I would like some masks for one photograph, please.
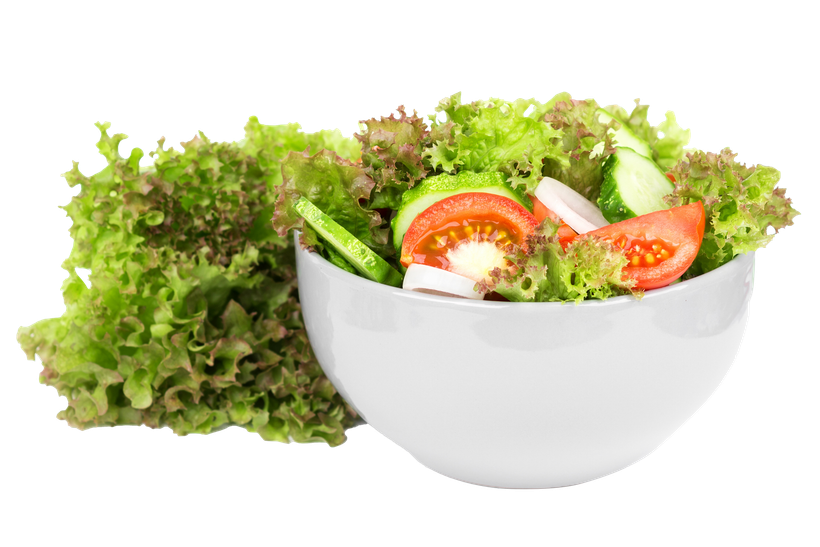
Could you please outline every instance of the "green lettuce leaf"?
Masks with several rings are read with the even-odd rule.
[[[392,114],[388,117],[375,118],[360,122],[363,131],[355,136],[361,142],[362,165],[366,174],[374,181],[375,185],[371,198],[370,208],[385,208],[398,209],[403,192],[412,187],[429,173],[429,167],[423,160],[422,154],[429,134],[427,127],[414,111],[412,116],[407,115],[403,106],[398,106],[399,118]]]
[[[603,180],[602,167],[604,160],[615,151],[612,137],[608,130],[618,123],[613,120],[603,125],[598,119],[598,104],[593,100],[576,100],[568,99],[555,101],[552,107],[545,113],[544,120],[554,128],[562,131],[561,145],[569,160],[568,164],[548,157],[542,173],[565,184],[591,201],[597,200]]]
[[[65,208],[72,221],[73,248],[63,267],[70,273],[62,288],[67,310],[62,317],[44,320],[19,330],[17,338],[30,360],[39,355],[43,365],[42,380],[68,399],[68,407],[58,416],[77,428],[139,423],[153,427],[170,426],[177,434],[207,433],[235,423],[269,440],[323,441],[335,446],[345,440],[344,429],[360,422],[356,414],[332,387],[311,352],[297,299],[293,244],[270,228],[281,158],[289,152],[311,146],[356,150],[333,131],[304,136],[295,125],[266,127],[251,118],[243,143],[212,143],[201,133],[177,151],[160,142],[149,168],[139,168],[142,151],[135,148],[127,158],[117,152],[124,135],[107,135],[108,124],[100,125],[101,137],[97,147],[107,160],[107,167],[89,178],[80,172],[77,164],[64,176],[71,187],[79,185],[80,191]],[[90,288],[78,277],[78,268],[90,269]]]
[[[303,228],[304,220],[293,208],[293,204],[303,196],[360,240],[379,254],[389,253],[388,230],[379,212],[366,207],[375,184],[360,165],[345,160],[329,150],[322,150],[312,156],[305,152],[292,152],[284,160],[282,166],[284,182],[277,190],[278,196],[273,217],[273,225],[282,237],[293,227]]]
[[[684,277],[690,278],[712,270],[726,263],[738,254],[747,253],[766,246],[780,229],[793,224],[793,218],[799,214],[792,206],[783,189],[776,187],[781,175],[775,168],[760,165],[748,167],[735,161],[736,155],[727,148],[716,154],[699,151],[687,153],[686,158],[674,166],[670,171],[676,180],[674,192],[664,200],[672,206],[684,205],[697,201],[703,202],[707,219],[703,242],[697,258]]]
[[[504,270],[497,268],[490,272],[491,282],[478,284],[482,292],[495,291],[514,302],[580,302],[586,299],[605,299],[612,296],[631,294],[640,297],[642,291],[634,289],[634,280],[623,278],[622,270],[629,261],[622,252],[607,242],[591,236],[582,237],[573,242],[564,251],[557,237],[558,225],[546,219],[534,233],[527,236],[524,246],[513,246],[507,258],[512,264],[511,268]]]
[[[444,114],[445,121],[437,121],[436,115],[432,115],[431,146],[424,153],[435,171],[453,173],[459,171],[487,172],[498,171],[505,173],[514,187],[522,184],[531,192],[541,177],[541,171],[544,161],[549,158],[564,166],[569,166],[569,159],[560,142],[564,133],[546,123],[539,114],[544,111],[544,106],[532,99],[509,102],[498,99],[461,104],[460,92],[440,101],[435,111]]]

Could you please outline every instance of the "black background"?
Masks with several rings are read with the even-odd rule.
[[[58,174],[68,168],[71,158],[79,158],[86,173],[104,165],[92,146],[98,135],[91,123],[96,119],[112,119],[114,131],[127,131],[131,136],[123,151],[136,144],[150,151],[161,132],[172,142],[190,138],[199,128],[216,139],[238,138],[248,113],[256,113],[263,122],[298,120],[309,130],[338,125],[348,134],[355,130],[357,119],[389,112],[400,102],[426,113],[441,95],[457,90],[459,83],[428,85],[429,92],[407,92],[403,84],[392,90],[372,84],[339,91],[338,86],[286,85],[266,82],[262,92],[205,93],[164,89],[144,98],[116,96],[87,99],[84,106],[60,97],[38,109],[21,131],[17,149],[8,151],[18,168],[7,174],[9,186],[21,188],[19,208],[13,207],[12,251],[15,257],[14,282],[7,287],[12,308],[9,331],[43,316],[62,313],[58,286],[63,274],[57,266],[69,250],[68,223],[56,206],[71,196]],[[131,461],[156,462],[157,468],[203,466],[248,480],[256,478],[266,485],[318,489],[345,484],[365,488],[395,488],[460,492],[473,490],[424,470],[411,457],[365,426],[351,431],[348,443],[340,448],[267,445],[238,429],[205,438],[177,439],[167,431],[153,432],[143,429],[100,430],[81,433],[69,429],[53,417],[65,403],[50,389],[37,384],[38,365],[27,363],[18,349],[9,363],[11,389],[22,399],[19,440],[36,439],[39,445],[54,447],[64,454],[60,467],[93,472],[102,455],[116,454]],[[758,479],[748,471],[781,460],[785,433],[778,425],[791,417],[785,408],[771,404],[771,399],[788,390],[794,378],[784,370],[791,342],[782,299],[800,290],[791,279],[799,227],[784,232],[770,248],[758,254],[759,270],[750,331],[741,358],[723,388],[699,416],[659,452],[632,469],[580,489],[696,489],[718,484],[724,489]],[[593,85],[569,89],[577,96],[595,95],[600,102],[618,101],[630,108],[634,94],[653,104],[651,121],[657,124],[667,106],[675,109],[682,124],[694,128],[694,144],[713,151],[728,144],[740,153],[740,160],[771,163],[784,171],[784,186],[794,185],[792,194],[805,211],[806,200],[794,177],[790,158],[762,132],[760,120],[749,116],[750,108],[766,99],[762,97],[683,92],[673,86],[637,86],[611,91]],[[506,84],[463,88],[466,100],[497,93],[510,99],[519,94],[539,96],[543,101],[560,88],[553,85]]]

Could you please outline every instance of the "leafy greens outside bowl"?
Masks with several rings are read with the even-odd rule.
[[[70,275],[63,286],[66,313],[19,329],[18,340],[29,359],[42,359],[41,380],[67,398],[69,406],[57,416],[78,428],[136,424],[171,427],[177,434],[210,433],[234,423],[269,440],[340,444],[361,418],[333,387],[314,356],[312,345],[338,387],[374,425],[431,467],[458,478],[496,485],[555,485],[594,478],[651,450],[703,401],[725,371],[738,345],[751,284],[751,257],[739,257],[764,246],[797,215],[774,167],[741,164],[727,147],[718,153],[684,149],[690,138],[671,112],[655,127],[638,100],[633,112],[560,93],[544,103],[531,99],[462,102],[459,92],[440,101],[428,123],[414,112],[364,120],[353,140],[336,131],[301,132],[298,125],[265,126],[252,116],[239,143],[214,143],[201,133],[175,151],[160,140],[151,165],[141,166],[142,149],[120,156],[121,133],[109,136],[103,123],[97,147],[108,163],[101,172],[86,177],[75,163],[65,180],[81,190],[65,208],[72,221],[73,250],[63,266]],[[472,303],[431,297],[379,285],[341,273],[356,273],[388,285],[480,298],[502,296],[513,303]],[[311,339],[307,340],[297,295],[293,229],[317,256],[297,251]],[[504,442],[523,448],[520,462],[495,447]],[[724,286],[712,302],[691,287]],[[448,242],[436,231],[465,221]],[[595,422],[601,408],[619,409],[623,409]],[[543,417],[571,416],[561,427]],[[680,275],[684,283],[654,292]],[[675,377],[681,392],[667,394]],[[434,267],[443,257],[448,271]],[[646,303],[634,302],[647,289]]]
[[[479,302],[422,294],[378,284],[347,272],[297,245],[297,275],[304,320],[316,357],[333,385],[367,422],[430,469],[456,479],[489,487],[540,488],[568,486],[599,478],[629,466],[651,453],[695,412],[715,390],[733,362],[745,329],[753,283],[754,253],[739,256],[710,273],[646,294],[641,301],[630,295],[576,304],[551,303]]]
[[[149,168],[139,167],[144,151],[135,147],[127,157],[118,153],[125,134],[108,135],[109,124],[99,124],[100,138],[97,147],[108,165],[95,175],[84,176],[77,163],[64,175],[69,185],[81,189],[65,208],[72,221],[73,250],[63,265],[69,275],[63,286],[66,313],[19,329],[18,340],[29,359],[41,358],[41,382],[55,388],[69,403],[57,416],[76,428],[131,425],[172,428],[178,435],[207,434],[235,424],[271,441],[324,442],[334,446],[346,441],[345,430],[361,421],[331,386],[313,357],[302,323],[296,293],[294,253],[290,238],[279,238],[269,225],[277,183],[281,182],[280,161],[288,152],[312,147],[333,148],[341,155],[355,157],[357,147],[335,131],[303,133],[297,124],[266,126],[253,117],[247,123],[243,142],[213,142],[201,133],[178,149],[168,148],[161,138]],[[78,275],[82,268],[90,271],[88,286]]]

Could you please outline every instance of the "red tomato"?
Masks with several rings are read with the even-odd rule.
[[[578,235],[571,227],[558,217],[558,215],[548,208],[539,200],[534,196],[529,196],[533,203],[533,214],[538,222],[541,223],[545,218],[549,218],[554,222],[560,224],[558,232],[559,241],[565,246],[574,237]]]
[[[533,214],[538,222],[541,223],[546,218],[550,218],[553,222],[558,223],[561,221],[558,215],[544,205],[537,197],[530,195],[530,198],[533,204]]]
[[[571,227],[562,221],[557,231],[558,238],[560,243],[565,247],[567,243],[576,237],[578,233],[574,231]]]
[[[519,204],[508,198],[492,194],[476,192],[459,194],[440,200],[429,207],[417,216],[408,228],[403,240],[401,252],[401,262],[405,267],[412,263],[417,263],[447,269],[446,254],[462,241],[470,238],[482,241],[489,241],[502,248],[510,243],[522,244],[526,235],[532,232],[539,224],[535,217]]]
[[[609,241],[623,249],[630,262],[624,269],[624,273],[637,281],[637,287],[647,289],[663,287],[680,277],[693,262],[700,248],[705,228],[705,212],[701,201],[691,204],[651,213],[606,226],[587,233]]]

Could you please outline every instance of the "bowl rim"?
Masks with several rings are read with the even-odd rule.
[[[578,303],[571,302],[511,302],[474,300],[433,295],[408,290],[379,283],[351,273],[329,262],[316,252],[303,249],[299,241],[300,230],[294,230],[294,240],[297,253],[302,253],[303,257],[330,276],[338,280],[366,290],[374,290],[393,297],[424,301],[432,303],[450,305],[456,307],[480,308],[527,307],[563,306],[567,305],[578,306],[602,306],[625,305],[636,302],[661,298],[670,294],[680,294],[695,290],[705,284],[710,284],[737,271],[745,268],[754,262],[755,251],[737,255],[732,260],[716,269],[696,277],[664,287],[646,291],[641,299],[628,295],[615,296],[602,300],[585,300]]]

